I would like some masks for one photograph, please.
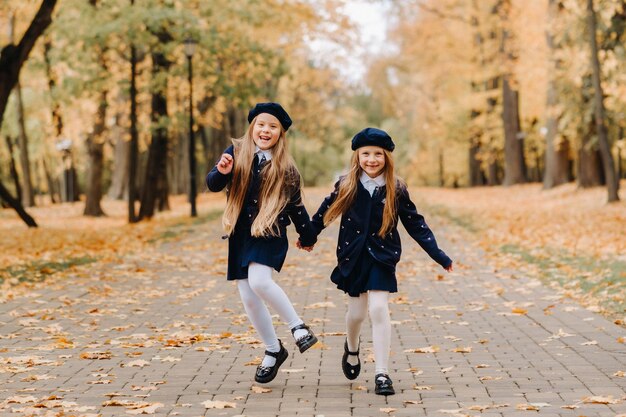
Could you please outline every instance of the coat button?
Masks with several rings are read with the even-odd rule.
[[[349,245],[349,242],[345,242],[346,245]]]
[[[360,231],[358,230],[355,232],[358,234],[360,234]]]
[[[381,245],[381,248],[384,248],[384,245]]]
[[[346,261],[349,261],[349,258],[347,256]]]
[[[342,225],[341,228],[342,229],[346,228]]]
[[[252,201],[255,203],[255,205],[258,201],[256,199]]]
[[[305,224],[302,224],[302,227],[305,227]]]
[[[351,218],[346,219],[349,221],[351,221]]]
[[[301,213],[301,211],[298,211],[298,215],[302,214]]]
[[[253,217],[251,216],[253,215],[249,214],[249,218]]]

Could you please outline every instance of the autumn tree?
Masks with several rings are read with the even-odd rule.
[[[17,45],[12,43],[3,47],[0,56],[0,125],[1,125],[9,96],[10,92],[18,82],[20,70],[27,59],[38,38],[42,35],[44,31],[50,24],[52,20],[52,13],[56,4],[56,0],[43,0],[40,7],[20,41]],[[26,222],[29,227],[37,227],[36,223],[23,209],[20,203],[12,197],[4,185],[0,181],[0,195],[10,206],[16,210],[22,219]]]

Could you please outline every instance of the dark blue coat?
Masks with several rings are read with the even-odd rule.
[[[308,214],[302,202],[299,183],[294,186],[290,200],[285,208],[279,215],[277,221],[280,236],[256,237],[251,236],[251,226],[258,213],[259,207],[258,200],[262,182],[261,170],[262,169],[256,156],[252,167],[250,180],[242,208],[233,232],[229,237],[228,280],[243,279],[248,277],[247,271],[249,263],[254,262],[267,265],[280,272],[288,250],[287,227],[292,221],[304,247],[316,244],[317,238]],[[218,192],[224,189],[232,181],[232,172],[226,175],[219,172],[216,166],[207,174],[206,183],[210,191]],[[224,151],[234,157],[233,145]]]
[[[366,251],[378,262],[394,269],[401,257],[401,242],[397,227],[399,217],[409,234],[428,254],[435,261],[445,268],[452,264],[452,260],[439,248],[434,235],[426,223],[423,216],[418,213],[414,204],[411,200],[407,188],[399,182],[396,186],[397,208],[393,229],[383,238],[379,237],[378,232],[382,224],[385,195],[385,187],[378,188],[372,197],[359,181],[357,192],[356,201],[341,218],[337,250],[338,268],[342,275],[349,276],[362,254]],[[324,214],[337,197],[339,181],[335,186],[335,190],[324,200],[312,220],[315,230],[319,234],[324,227],[323,218]]]

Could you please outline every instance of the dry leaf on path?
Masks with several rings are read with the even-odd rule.
[[[452,352],[459,353],[470,353],[472,352],[472,348],[470,347],[458,347],[456,348],[451,350]]]
[[[621,403],[621,399],[615,399],[611,396],[589,396],[591,397],[586,397],[582,399],[582,403],[587,404],[616,404]]]
[[[138,360],[132,361],[130,362],[121,366],[126,367],[138,367],[142,368],[145,366],[149,365],[151,364],[147,361],[143,360]]]
[[[214,401],[208,400],[202,403],[202,405],[204,405],[206,409],[219,409],[232,408],[236,408],[237,404],[236,403],[221,401]]]
[[[133,409],[127,410],[126,411],[127,414],[137,415],[142,414],[154,414],[158,408],[165,406],[161,403],[155,403],[153,404],[147,404],[133,407]]]
[[[413,349],[407,349],[403,351],[406,353],[436,353],[440,351],[440,350],[439,346],[434,345],[434,346],[425,347]]]

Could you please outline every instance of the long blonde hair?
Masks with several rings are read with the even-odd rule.
[[[349,208],[353,205],[356,199],[358,183],[363,169],[359,166],[358,149],[354,151],[351,159],[350,170],[347,175],[340,180],[337,197],[326,212],[323,219],[326,227],[338,217],[346,213]],[[402,182],[394,176],[394,165],[391,153],[387,150],[383,149],[385,157],[385,165],[384,170],[386,191],[382,225],[377,234],[382,238],[393,229],[397,220],[397,212],[396,185]]]
[[[279,139],[272,149],[272,159],[265,164],[260,174],[262,181],[258,202],[259,211],[251,226],[251,235],[256,237],[271,236],[279,236],[280,232],[276,221],[279,214],[286,206],[296,187],[300,186],[300,175],[293,160],[288,152],[285,131],[282,127]],[[233,177],[228,190],[228,200],[222,219],[223,228],[229,235],[233,233],[238,218],[243,206],[250,180],[252,163],[255,156],[255,145],[252,132],[256,121],[256,116],[252,121],[247,131],[242,137],[232,140],[234,147],[234,158]]]

